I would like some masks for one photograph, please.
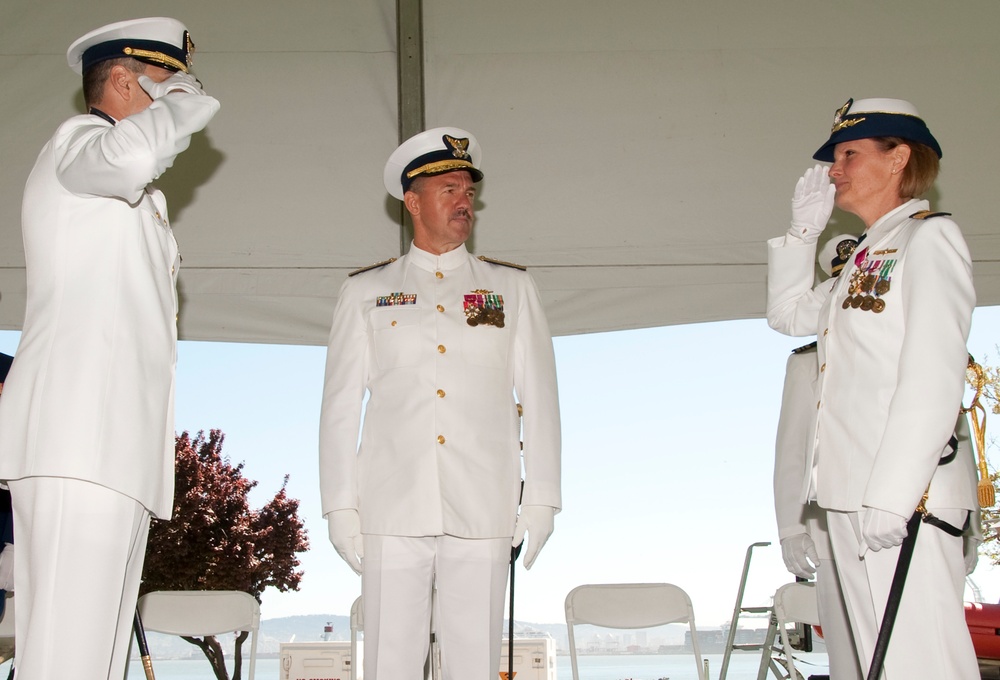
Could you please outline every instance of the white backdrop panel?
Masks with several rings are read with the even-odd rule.
[[[994,0],[865,2],[619,0],[613,4],[569,0],[485,2],[424,0],[427,126],[456,125],[471,129],[484,145],[484,172],[473,251],[532,266],[556,334],[760,316],[764,309],[765,239],[785,230],[791,188],[828,132],[833,113],[848,97],[895,96],[914,101],[945,149],[942,176],[930,197],[935,207],[955,213],[974,253],[979,304],[1000,304],[1000,231],[989,203],[999,145],[1000,91],[994,86],[1000,65],[1000,4]],[[83,109],[78,80],[65,66],[64,50],[77,35],[106,22],[143,15],[172,14],[189,24],[197,46],[196,70],[224,108],[158,183],[165,191],[183,256],[181,335],[186,338],[324,344],[338,287],[351,269],[400,253],[399,208],[381,188],[381,165],[397,143],[394,0],[314,0],[221,2],[5,1],[0,34],[0,328],[19,328],[23,316],[24,281],[19,219],[21,190],[36,154],[60,121]],[[852,217],[835,213],[834,232],[861,228]]]

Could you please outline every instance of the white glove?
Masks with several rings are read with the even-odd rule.
[[[975,537],[967,534],[963,536],[963,555],[966,569],[965,573],[967,577],[972,574],[976,568],[979,556],[979,552],[980,541]],[[3,556],[0,556],[1,561]]]
[[[524,559],[525,568],[530,569],[541,549],[553,531],[555,509],[549,506],[533,505],[523,505],[516,521],[512,543],[513,548],[520,545],[524,539],[526,531],[530,537]]]
[[[863,507],[861,511],[862,533],[862,543],[860,547],[859,557],[863,557],[867,548],[875,551],[900,545],[907,534],[907,519],[892,512],[874,508]]]
[[[330,540],[340,556],[344,559],[355,573],[361,574],[361,560],[364,556],[363,541],[360,530],[360,517],[358,511],[354,509],[341,509],[327,514],[329,535]]]
[[[810,579],[815,575],[819,560],[813,540],[808,534],[803,532],[780,540],[783,560],[788,571],[801,578]]]
[[[172,92],[182,92],[199,95],[206,95],[200,83],[193,75],[178,70],[162,82],[157,82],[145,75],[139,75],[138,80],[139,84],[154,101]]]
[[[0,589],[10,592],[14,592],[14,572],[15,550],[13,544],[7,543],[0,554]]]
[[[808,244],[816,243],[832,214],[836,192],[836,188],[830,181],[827,166],[817,164],[806,171],[796,184],[791,203],[792,211],[792,219],[788,234]]]

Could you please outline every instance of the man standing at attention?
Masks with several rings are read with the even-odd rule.
[[[512,548],[529,534],[524,563],[529,569],[552,530],[554,514],[560,509],[560,427],[553,346],[536,285],[522,267],[471,256],[464,245],[472,231],[481,152],[474,136],[456,128],[436,128],[407,139],[390,157],[383,176],[388,193],[402,201],[413,220],[414,240],[407,255],[354,273],[341,288],[329,342],[320,435],[320,475],[323,511],[334,546],[351,568],[361,574],[365,633],[364,676],[370,680],[421,680],[428,651],[432,600],[444,680],[496,679],[499,665],[507,570]],[[359,445],[358,434],[366,392],[369,396]]]
[[[41,151],[25,187],[22,216],[27,284],[26,314],[20,343],[0,403],[0,479],[8,482],[12,497],[17,548],[15,566],[18,606],[16,633],[18,677],[22,680],[45,680],[66,675],[67,659],[77,680],[123,678],[150,517],[169,518],[173,499],[173,403],[177,313],[176,272],[180,261],[162,193],[149,186],[190,143],[191,135],[203,129],[219,109],[219,102],[206,94],[190,72],[193,44],[184,25],[169,17],[123,21],[94,30],[73,43],[67,55],[70,67],[82,77],[87,113],[66,120]]]

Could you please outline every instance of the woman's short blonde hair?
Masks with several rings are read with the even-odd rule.
[[[887,152],[902,144],[909,147],[911,151],[909,159],[903,171],[899,189],[900,198],[907,199],[918,197],[929,191],[935,181],[940,169],[940,160],[936,152],[927,145],[902,138],[889,136],[873,138],[883,152]]]

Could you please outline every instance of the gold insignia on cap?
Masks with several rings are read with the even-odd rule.
[[[851,98],[839,109],[835,113],[834,123],[831,129],[831,134],[847,127],[850,127],[859,123],[865,120],[865,118],[844,119],[854,102],[853,98]]]
[[[460,160],[454,161],[440,161],[424,165],[406,173],[406,177],[410,179],[422,174],[438,174],[455,170],[473,168],[472,162]]]
[[[837,244],[836,249],[838,258],[845,260],[853,253],[856,247],[857,243],[854,239],[844,239]]]
[[[155,51],[144,50],[131,47],[126,47],[122,50],[127,56],[145,59],[152,62],[170,67],[187,73],[189,65],[161,52]]]
[[[184,38],[186,58],[187,65],[189,69],[193,67],[193,57],[195,50],[195,46],[188,31],[185,31]]]
[[[445,134],[443,138],[447,145],[451,147],[453,157],[461,159],[468,159],[470,156],[467,150],[469,145],[469,138],[455,138]]]
[[[862,116],[861,118],[849,119],[841,121],[837,123],[833,126],[831,130],[831,134],[836,132],[842,129],[853,126],[864,121],[866,119]]]

